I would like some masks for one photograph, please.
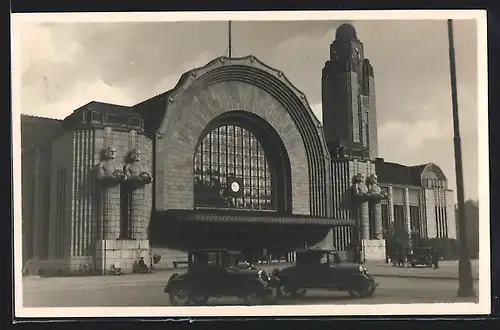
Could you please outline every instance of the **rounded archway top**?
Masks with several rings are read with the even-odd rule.
[[[421,177],[423,177],[427,171],[432,172],[437,176],[437,178],[441,181],[445,182],[448,180],[447,179],[442,170],[437,164],[433,163],[428,163],[423,166],[423,168],[421,172]]]
[[[177,93],[187,89],[192,85],[197,86],[202,80],[198,79],[205,75],[209,75],[212,71],[228,71],[228,78],[232,69],[236,67],[241,69],[237,71],[239,75],[252,75],[255,70],[267,73],[265,81],[278,81],[283,84],[297,97],[313,119],[316,126],[320,128],[321,124],[312,111],[309,105],[305,94],[292,84],[288,78],[281,71],[266,64],[253,55],[249,55],[244,57],[231,57],[222,56],[214,59],[201,67],[195,68],[185,73],[170,94],[170,101],[173,102]]]
[[[353,40],[358,40],[356,31],[354,27],[350,24],[346,23],[339,26],[336,31],[336,40],[348,41]]]

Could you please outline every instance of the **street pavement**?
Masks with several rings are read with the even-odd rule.
[[[458,261],[441,261],[438,269],[419,267],[415,268],[407,267],[393,267],[392,264],[378,263],[372,263],[368,262],[365,266],[368,270],[371,273],[375,276],[393,277],[416,278],[425,278],[458,280],[459,275],[458,272]],[[471,262],[472,273],[473,279],[478,280],[479,278],[479,267],[477,259]]]
[[[403,267],[393,267],[392,264],[388,264],[380,262],[369,262],[364,265],[370,274],[379,277],[391,277],[414,278],[429,278],[447,280],[458,280],[458,261],[442,261],[437,269],[422,267],[411,268],[407,266]],[[258,267],[268,270],[272,270],[274,268],[282,268],[291,265],[286,263],[275,263],[273,264],[259,264]],[[478,280],[479,278],[479,266],[477,260],[473,260],[471,264],[473,279]]]
[[[166,270],[144,275],[134,274],[119,276],[105,276],[62,278],[50,278],[28,277],[23,278],[23,302],[25,307],[94,307],[105,306],[109,307],[132,306],[169,306],[168,296],[163,293],[163,289],[169,277],[175,270]],[[349,297],[347,293],[322,290],[309,290],[303,299],[285,300],[279,304],[288,305],[315,304],[377,304],[445,302],[471,302],[475,300],[457,300],[456,293],[458,282],[453,277],[453,269],[458,265],[444,264],[437,270],[428,269],[398,268],[383,264],[377,265],[366,264],[367,269],[374,274],[379,285],[373,297],[366,299],[354,299]],[[239,300],[231,298],[213,299],[209,300],[208,305],[231,305],[242,304]],[[260,266],[267,269],[283,265],[270,264]],[[450,277],[439,276],[441,272]],[[478,291],[477,280],[474,285]],[[174,272],[183,272],[181,268]]]

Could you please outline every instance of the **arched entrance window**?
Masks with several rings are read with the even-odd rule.
[[[203,137],[196,150],[194,158],[194,208],[208,208],[254,210],[276,210],[276,205],[273,193],[273,182],[268,160],[261,144],[254,135],[242,127],[233,125],[224,125],[218,127]]]

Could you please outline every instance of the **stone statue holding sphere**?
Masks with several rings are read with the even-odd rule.
[[[362,174],[358,173],[359,174],[354,175],[352,181],[352,183],[353,197],[357,198],[361,197],[369,195],[368,194],[368,189],[364,181],[364,177]]]
[[[130,152],[128,161],[124,168],[125,173],[127,182],[136,185],[143,185],[148,184],[152,182],[152,177],[145,167],[141,162],[142,153],[139,149],[135,149]]]
[[[115,158],[116,158],[116,148],[111,146],[107,146],[103,151],[103,155],[102,160],[99,164],[97,170],[97,178],[99,181],[103,181],[111,183],[116,182],[120,182],[125,179],[125,175],[119,166],[117,166]]]
[[[370,196],[377,198],[383,198],[385,197],[385,193],[383,192],[378,184],[378,177],[376,174],[372,174],[368,177],[367,181],[368,187],[368,192]]]

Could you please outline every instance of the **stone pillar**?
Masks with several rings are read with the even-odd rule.
[[[384,229],[383,227],[382,212],[381,203],[378,201],[373,204],[374,215],[375,237],[377,239],[383,239],[383,233]]]
[[[34,194],[34,206],[33,229],[32,250],[30,249],[26,251],[29,259],[33,258],[37,259],[39,257],[42,250],[43,243],[42,240],[44,239],[43,234],[43,225],[42,223],[44,219],[45,211],[43,208],[43,201],[44,193],[42,188],[43,186],[41,175],[42,168],[41,167],[41,152],[40,148],[36,148],[35,155],[35,175],[34,186],[32,187]],[[27,234],[25,239],[28,238]]]
[[[409,190],[408,188],[404,188],[404,209],[405,223],[405,227],[408,233],[409,237],[409,241],[410,247],[412,243],[411,240],[411,222],[410,211],[409,194]]]
[[[393,188],[394,187],[390,186],[388,188],[388,221],[389,225],[392,225],[394,222],[394,207],[393,192]]]
[[[132,150],[129,157],[129,161],[124,168],[127,178],[128,188],[130,192],[129,196],[130,222],[131,227],[130,229],[132,238],[138,240],[147,240],[147,229],[149,222],[149,218],[151,210],[151,195],[152,189],[150,183],[152,182],[152,178],[148,171],[148,167],[141,163],[142,152],[137,148]]]
[[[130,206],[131,226],[131,230],[132,238],[139,240],[143,240],[147,239],[147,226],[145,198],[145,193],[146,187],[144,186],[139,188],[132,190],[130,195],[131,197]]]
[[[369,217],[369,205],[367,201],[364,201],[359,203],[359,212],[360,238],[363,239],[368,239],[370,238]]]
[[[117,183],[112,185],[111,184],[103,185],[101,186],[102,202],[102,217],[104,226],[103,231],[103,239],[108,240],[114,240],[118,238],[120,233],[120,184]]]

